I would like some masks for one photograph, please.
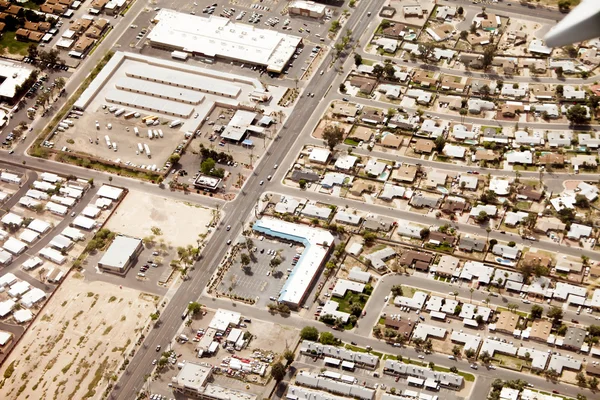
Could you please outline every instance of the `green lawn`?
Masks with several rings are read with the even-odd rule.
[[[364,308],[369,295],[355,293],[348,290],[346,294],[343,298],[332,298],[332,300],[338,302],[339,306],[338,310],[344,312],[351,313],[353,305],[357,305],[361,307],[361,309]]]
[[[344,144],[352,146],[356,146],[360,143],[352,139],[348,138],[344,140]]]
[[[347,344],[346,343],[345,348],[352,351],[364,353],[368,353],[376,356],[381,359],[383,357],[383,353],[375,351],[368,351],[367,349],[349,344]]]
[[[15,55],[27,55],[27,50],[29,46],[30,42],[24,42],[16,40],[15,32],[5,32],[0,39],[0,48],[2,48],[3,53],[9,53]]]

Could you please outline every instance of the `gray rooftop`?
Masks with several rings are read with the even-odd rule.
[[[122,269],[141,243],[141,239],[127,237],[125,236],[117,236],[99,262],[99,264],[114,268]]]

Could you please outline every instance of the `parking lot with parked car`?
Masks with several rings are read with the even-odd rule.
[[[259,239],[251,239],[252,244],[249,249],[240,249],[235,256],[229,269],[218,286],[218,291],[227,295],[235,295],[250,299],[256,299],[256,307],[263,307],[277,300],[282,287],[296,264],[303,250],[302,246],[270,240],[257,238]],[[243,267],[241,253],[250,256],[250,262],[247,267]],[[241,243],[246,244],[246,239],[241,237]]]

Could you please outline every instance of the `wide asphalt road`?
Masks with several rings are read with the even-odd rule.
[[[236,200],[223,207],[224,216],[220,225],[203,251],[204,257],[195,266],[195,271],[190,274],[190,279],[182,284],[162,313],[160,325],[148,334],[141,350],[137,352],[112,393],[113,398],[131,400],[142,387],[144,376],[150,374],[153,368],[151,361],[157,357],[155,349],[157,345],[165,346],[174,336],[182,321],[181,315],[188,303],[197,299],[208,282],[210,277],[229,248],[225,241],[235,238],[242,230],[242,221],[251,213],[254,206],[265,189],[265,185],[259,185],[259,181],[268,182],[266,177],[272,173],[274,165],[281,163],[293,143],[299,138],[304,126],[304,122],[308,121],[329,86],[337,76],[337,72],[331,68],[322,75],[315,75],[307,86],[305,92],[315,92],[315,98],[305,98],[297,105],[285,124],[280,134],[256,168],[254,173],[247,181],[241,193]],[[368,11],[375,13],[383,4],[385,0],[377,0],[370,3],[361,3],[350,17],[344,29],[348,28],[356,32],[363,32],[370,20],[365,16]],[[233,226],[229,232],[221,228],[227,225]],[[325,63],[330,58],[326,54]]]

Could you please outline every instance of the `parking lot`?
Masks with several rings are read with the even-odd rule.
[[[266,73],[262,68],[253,71],[246,65],[237,62],[218,60],[213,64],[206,64],[190,59],[187,63],[198,63],[207,68],[250,76],[260,76],[262,80],[269,84],[281,85],[281,78],[288,78],[291,85],[303,75],[312,59],[310,50],[316,45],[327,46],[330,42],[327,36],[331,21],[338,18],[342,8],[327,5],[332,12],[332,18],[318,19],[287,15],[287,9],[288,3],[269,0],[258,2],[250,0],[234,1],[224,1],[204,0],[184,3],[179,0],[156,1],[157,8],[166,8],[205,17],[212,16],[222,16],[234,22],[251,25],[261,29],[273,30],[291,35],[303,37],[303,48],[309,50],[298,54],[281,76]],[[170,58],[170,52],[152,48],[144,42],[147,34],[140,35],[143,28],[152,29],[151,21],[156,13],[150,10],[139,15],[132,25],[131,32],[126,32],[119,41],[122,48],[127,48],[144,54],[166,58]],[[213,12],[209,14],[212,5],[216,5]]]
[[[296,245],[291,247],[287,244],[275,241],[252,239],[256,250],[251,253],[257,258],[255,262],[251,261],[247,269],[242,269],[240,252],[248,254],[246,250],[240,251],[219,285],[218,290],[224,294],[235,295],[243,297],[257,299],[256,306],[262,308],[272,302],[271,298],[276,299],[287,278],[287,276],[293,267],[293,260],[295,255],[303,252],[303,247]],[[270,263],[275,257],[283,260],[277,267],[272,267]]]

